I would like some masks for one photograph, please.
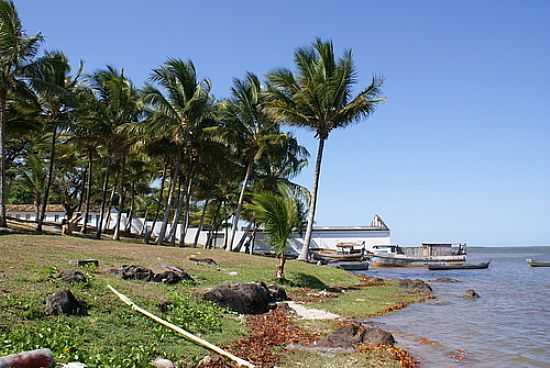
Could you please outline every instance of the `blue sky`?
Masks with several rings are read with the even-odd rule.
[[[64,50],[74,62],[83,59],[89,72],[110,64],[122,67],[139,86],[153,68],[169,57],[191,58],[201,75],[212,79],[216,96],[226,97],[232,79],[250,71],[263,75],[275,67],[292,67],[292,53],[296,47],[309,44],[317,37],[333,39],[339,54],[345,48],[353,49],[359,75],[359,87],[366,86],[374,72],[385,76],[384,93],[389,99],[372,117],[347,129],[334,132],[328,140],[322,168],[317,223],[323,225],[366,225],[375,213],[380,214],[391,228],[393,240],[401,244],[412,244],[422,241],[462,241],[479,245],[550,245],[550,26],[550,3],[546,1],[467,1],[453,2],[431,1],[241,1],[50,1],[20,0],[16,4],[28,32],[41,31],[46,37],[45,48]],[[310,131],[300,130],[295,132],[314,156],[317,145]],[[296,180],[310,186],[312,173],[311,166]]]

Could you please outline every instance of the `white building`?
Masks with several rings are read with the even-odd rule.
[[[311,243],[309,248],[337,249],[336,245],[339,243],[354,243],[359,246],[363,244],[367,250],[371,250],[374,245],[391,245],[391,233],[389,228],[379,216],[376,214],[370,224],[366,226],[322,226],[313,228]],[[291,239],[288,249],[288,254],[298,254],[302,247],[305,234],[294,234]],[[254,248],[256,252],[269,252],[271,248],[266,240],[265,234],[259,230],[256,236]]]

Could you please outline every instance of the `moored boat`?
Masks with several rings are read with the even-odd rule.
[[[528,265],[531,267],[550,267],[550,261],[543,261],[532,259],[527,259]]]
[[[475,264],[461,264],[463,265],[457,264],[433,264],[428,266],[428,269],[432,271],[455,270],[469,270],[482,269],[486,269],[490,266],[490,262],[481,262],[483,263]]]
[[[364,271],[368,270],[369,266],[369,262],[335,262],[328,265],[332,266],[348,271]]]
[[[433,264],[464,265],[466,258],[466,244],[460,244],[456,247],[449,243],[422,243],[421,247],[401,247],[397,245],[384,245],[374,246],[371,255],[371,264],[375,267],[424,267]]]

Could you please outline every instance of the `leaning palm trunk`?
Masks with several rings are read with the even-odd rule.
[[[163,202],[163,197],[166,178],[167,172],[167,163],[165,162],[160,186],[160,190],[158,204],[156,207],[156,209],[152,224],[151,231],[154,231],[154,229],[156,225],[160,211],[161,206]]]
[[[110,197],[109,195],[108,206],[107,217],[104,225],[104,230],[109,230],[112,214],[112,209],[114,196],[116,192],[116,184],[118,176],[116,177],[115,178],[115,185],[112,186]]]
[[[142,227],[139,234],[141,236],[143,236],[146,230],[147,219],[149,208],[146,208],[144,215],[144,219]]]
[[[163,219],[161,227],[157,241],[157,244],[161,245],[163,243],[166,233],[170,212],[172,208],[174,199],[174,193],[176,185],[177,178],[179,175],[179,161],[176,161],[174,172],[170,185],[169,190],[168,198],[166,207],[164,211]]]
[[[111,163],[110,160],[109,160],[107,165],[102,188],[102,197],[100,215],[98,222],[96,225],[96,238],[99,239],[101,238],[102,231],[105,212],[105,206],[107,198],[107,191],[110,173],[110,167]]]
[[[112,239],[117,241],[120,240],[120,232],[121,218],[123,214],[124,203],[125,201],[126,191],[125,193],[124,189],[120,195],[119,204],[119,209],[118,214],[115,225]]]
[[[215,211],[214,215],[210,224],[210,230],[208,236],[207,243],[204,248],[212,248],[213,238],[215,232],[217,235],[218,226],[217,224],[220,211],[223,201],[218,201],[218,204]]]
[[[251,235],[252,235],[251,231],[253,226],[253,221],[249,222],[243,233],[243,234],[237,245],[233,250],[235,252],[240,252],[246,240],[249,238],[251,239]]]
[[[182,184],[182,180],[181,177],[178,181],[177,195],[176,200],[176,207],[175,209],[171,227],[168,236],[166,237],[169,241],[170,245],[175,246],[177,227],[178,229],[178,221],[180,216],[181,210],[183,204],[182,197],[182,192],[181,188]]]
[[[7,227],[6,214],[6,199],[7,195],[6,176],[5,142],[5,126],[6,104],[7,94],[5,90],[0,90],[0,227]]]
[[[232,231],[231,238],[229,245],[228,251],[232,250],[234,242],[235,235],[238,228],[238,224],[240,219],[240,215],[244,199],[244,195],[249,179],[251,175],[254,161],[254,159],[251,159],[247,167],[244,179],[242,185],[238,203],[234,216],[233,221]]]
[[[50,154],[50,160],[48,170],[48,178],[44,190],[44,194],[42,200],[42,206],[40,214],[37,225],[37,231],[40,232],[42,231],[43,224],[45,216],[48,200],[50,188],[53,180],[53,176],[55,157],[56,140],[57,126],[54,124],[52,135],[51,149]]]
[[[310,203],[308,214],[308,219],[306,233],[302,249],[299,255],[298,259],[307,261],[309,257],[309,247],[312,235],[313,224],[315,216],[316,207],[319,182],[321,167],[322,157],[324,148],[325,138],[321,137],[319,139],[319,143],[314,174],[314,179]]]
[[[87,224],[89,215],[90,205],[91,194],[92,176],[92,159],[91,150],[89,150],[88,155],[88,172],[86,188],[86,199],[84,219],[83,227],[81,232],[86,235],[87,228]]]
[[[131,189],[131,201],[129,214],[126,223],[125,229],[124,231],[129,234],[131,234],[132,230],[132,223],[134,210],[135,198],[135,186],[134,182],[132,182]]]
[[[189,213],[191,193],[192,186],[193,180],[193,171],[194,167],[191,161],[190,166],[188,173],[188,179],[186,191],[185,195],[184,216],[184,220],[181,228],[180,229],[180,233],[179,246],[181,247],[185,246],[185,240],[187,232],[187,229],[189,225]]]
[[[193,247],[197,247],[200,234],[201,231],[204,223],[204,219],[206,211],[208,206],[209,201],[208,198],[205,202],[203,209],[201,213],[200,222],[199,220],[199,225],[196,232],[193,244]]]

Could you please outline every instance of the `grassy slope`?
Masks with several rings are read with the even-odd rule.
[[[219,250],[207,251],[200,249],[159,247],[132,243],[125,243],[53,236],[21,235],[0,236],[0,355],[37,347],[51,347],[60,361],[81,360],[90,366],[129,367],[146,367],[152,357],[159,355],[192,363],[204,356],[206,352],[132,311],[107,290],[105,286],[109,283],[141,305],[158,314],[157,304],[161,300],[173,300],[176,292],[186,303],[177,315],[168,313],[165,317],[174,319],[214,343],[226,344],[246,333],[242,319],[233,314],[223,313],[214,307],[196,300],[193,296],[198,290],[228,281],[272,281],[276,263],[275,259],[231,253]],[[100,269],[87,271],[90,281],[85,285],[70,287],[77,297],[86,301],[90,307],[90,317],[48,317],[43,314],[43,301],[47,295],[67,285],[54,277],[58,270],[71,268],[69,261],[78,258],[96,258],[100,260]],[[345,316],[363,317],[382,312],[389,304],[414,300],[415,296],[408,295],[395,286],[378,286],[345,293],[338,298],[316,305]],[[195,278],[196,283],[173,286],[116,279],[108,273],[109,269],[124,264],[139,264],[159,271],[164,263],[184,268]],[[303,286],[318,288],[333,287],[352,287],[358,284],[357,279],[348,273],[334,268],[318,267],[290,260],[287,267],[287,276],[293,288]],[[192,264],[187,258],[191,255],[207,256],[216,260],[221,269]],[[181,312],[188,309],[195,312],[189,314]],[[230,272],[238,273],[231,277]]]

